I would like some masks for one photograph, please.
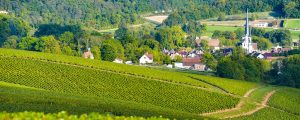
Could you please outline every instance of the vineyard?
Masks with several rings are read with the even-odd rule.
[[[147,118],[139,117],[130,116],[132,117],[120,116],[113,116],[108,114],[106,115],[102,115],[98,113],[94,113],[78,115],[69,115],[67,112],[63,111],[62,112],[51,114],[40,113],[34,112],[29,112],[11,113],[0,113],[0,118],[1,120],[18,119],[34,119],[53,120],[57,120],[61,119],[66,120],[84,120],[88,119],[107,120],[125,120],[123,119],[130,120],[168,120],[168,119],[160,117],[151,117]]]
[[[205,76],[190,74],[185,75],[188,76],[192,78],[200,80],[213,85],[222,89],[223,89],[228,92],[234,94],[242,96],[243,95],[250,89],[255,87],[259,85],[257,83],[253,83],[249,82],[235,80],[223,78],[214,77],[210,76]]]
[[[7,111],[0,113],[0,119],[18,119],[34,117],[44,119],[54,119],[58,118],[69,119],[90,119],[94,118],[113,119],[165,119],[163,118],[176,119],[233,118],[234,119],[265,118],[261,115],[265,115],[277,114],[281,117],[287,114],[292,114],[288,118],[293,119],[299,117],[299,89],[294,89],[262,85],[257,83],[208,76],[149,68],[137,66],[131,66],[100,61],[67,56],[16,50],[0,49],[0,111]],[[67,111],[69,114],[59,111]],[[129,117],[131,116],[142,116],[140,117]],[[34,111],[32,112],[23,112],[25,111]]]
[[[277,94],[274,95],[270,101],[270,106],[284,110],[297,115],[300,115],[300,91],[299,89],[289,88],[283,88],[279,90],[278,90]]]
[[[271,108],[264,108],[266,109],[262,109],[262,110],[255,113],[253,115],[247,116],[231,119],[232,120],[299,120],[300,118],[300,116],[298,116],[291,114],[288,113],[277,109]]]

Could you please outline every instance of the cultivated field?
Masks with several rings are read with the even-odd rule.
[[[166,15],[159,15],[155,16],[152,16],[144,17],[145,19],[153,22],[156,23],[160,24],[163,23],[164,20],[168,18],[168,16]]]
[[[284,20],[284,26],[285,28],[294,29],[300,29],[300,19],[287,19],[289,20]]]
[[[262,114],[270,115],[277,112],[283,116],[292,112],[293,116],[289,116],[290,119],[297,118],[298,114],[298,97],[299,91],[292,89],[280,89],[276,87],[260,85],[257,83],[193,74],[161,70],[150,68],[135,66],[131,66],[67,56],[51,54],[7,49],[0,49],[0,107],[0,111],[6,111],[9,113],[0,113],[0,118],[22,118],[29,115],[45,116],[55,118],[61,118],[70,119],[77,116],[85,118],[96,117],[116,119],[126,119],[126,116],[140,116],[145,118],[134,117],[131,119],[161,119],[165,118],[188,119],[221,118],[251,118],[255,117],[259,118],[263,118]],[[281,95],[291,100],[282,105]],[[270,106],[277,109],[269,108],[267,105],[271,98]],[[61,111],[66,111],[71,114],[59,113]],[[102,116],[103,113],[109,113],[109,116]],[[37,112],[51,113],[52,114],[35,113]],[[23,111],[36,111],[29,113]],[[97,114],[88,114],[93,112],[97,112]],[[162,116],[162,118],[152,116]]]

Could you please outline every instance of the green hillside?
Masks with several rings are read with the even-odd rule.
[[[110,114],[113,120],[118,118],[113,116],[123,116],[119,119],[126,119],[125,116],[139,116],[151,119],[163,119],[156,117],[184,119],[224,118],[242,115],[258,108],[267,103],[255,104],[265,100],[265,96],[277,89],[277,87],[265,86],[257,83],[193,74],[160,70],[159,69],[136,66],[131,66],[95,60],[90,60],[77,57],[26,51],[7,49],[0,49],[0,107],[0,111],[5,111],[8,113],[0,113],[0,118],[21,118],[28,114],[46,116],[35,112],[51,113],[47,115],[56,118],[59,111],[66,111],[72,115],[63,114],[65,117],[80,116],[84,116],[97,111],[96,118],[99,114]],[[293,89],[291,90],[279,89],[271,99],[269,105],[278,109],[288,113],[292,113],[297,117],[297,95],[299,91]],[[287,91],[291,101],[283,105],[277,105],[281,100],[280,98]],[[251,115],[250,118],[260,116],[262,112],[272,112],[271,108],[264,108]],[[213,112],[229,109],[230,111],[213,113]],[[25,111],[32,111],[35,113],[21,113]]]
[[[218,89],[211,85],[193,78],[181,73],[164,71],[136,66],[130,66],[111,63],[74,57],[25,51],[5,49],[0,49],[0,61],[1,65],[0,70],[1,100],[2,102],[0,110],[12,112],[30,111],[49,112],[51,113],[65,110],[71,113],[101,112],[100,113],[108,112],[119,115],[158,116],[162,115],[168,118],[194,118],[201,117],[196,114],[234,107],[238,103],[239,99],[231,94],[236,92],[226,92]],[[253,83],[244,82],[252,86]]]
[[[299,30],[300,26],[300,19],[287,19],[289,20],[284,20],[284,27],[286,28],[295,29],[293,28],[298,28]]]

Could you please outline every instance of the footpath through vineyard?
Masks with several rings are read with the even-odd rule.
[[[236,106],[235,108],[227,109],[213,112],[200,114],[202,115],[220,119],[225,119],[234,118],[238,117],[251,115],[260,110],[269,106],[267,104],[269,100],[276,91],[275,88],[266,86],[262,86],[264,87],[260,87],[254,88],[252,89],[247,92]]]

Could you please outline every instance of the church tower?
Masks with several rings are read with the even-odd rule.
[[[248,12],[248,8],[247,11],[245,29],[245,36],[242,38],[241,45],[242,48],[245,49],[247,54],[254,52],[254,49],[252,43],[252,38],[250,32],[250,26]]]

